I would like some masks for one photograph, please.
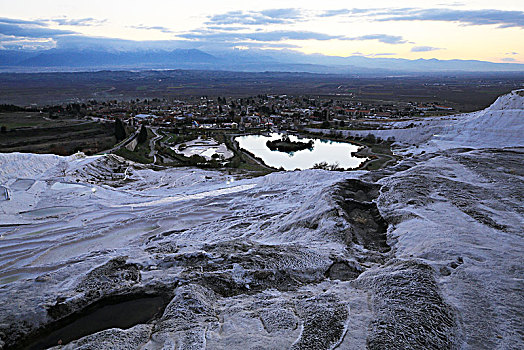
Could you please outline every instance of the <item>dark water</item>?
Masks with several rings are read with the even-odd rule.
[[[137,324],[146,323],[162,312],[166,305],[165,299],[160,296],[147,296],[111,304],[103,305],[94,305],[87,310],[77,315],[70,316],[56,324],[49,327],[38,335],[33,337],[16,347],[18,349],[29,349],[33,350],[44,349],[54,346],[61,340],[63,345],[80,338],[106,329],[115,328],[127,329]]]

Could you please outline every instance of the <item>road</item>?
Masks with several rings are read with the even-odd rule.
[[[149,157],[153,157],[153,164],[156,164],[157,160],[157,156],[156,155],[157,151],[155,149],[155,145],[156,141],[162,138],[163,136],[158,134],[157,132],[158,128],[151,128],[151,130],[155,135],[155,137],[150,140],[150,148],[151,150],[149,154]]]
[[[138,128],[134,133],[129,135],[126,139],[117,144],[112,148],[108,150],[103,151],[96,153],[99,155],[112,153],[116,151],[121,148],[126,146],[138,136],[139,132],[140,129]]]

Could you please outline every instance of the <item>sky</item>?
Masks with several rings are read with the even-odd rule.
[[[215,0],[170,1],[150,0],[26,0],[22,1],[0,0],[0,49],[35,49],[85,47],[101,45],[118,50],[137,48],[196,48],[204,50],[240,49],[266,49],[293,50],[308,54],[315,53],[333,56],[354,56],[402,58],[472,59],[495,62],[524,63],[524,1],[517,0],[479,1],[404,1],[302,0],[298,1],[268,0],[261,1]]]

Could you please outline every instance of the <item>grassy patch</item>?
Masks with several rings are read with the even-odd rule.
[[[0,121],[0,125],[5,125],[8,131],[0,134],[0,152],[9,152],[52,153],[62,155],[69,155],[79,151],[89,154],[93,154],[112,147],[116,142],[114,135],[114,126],[110,124],[69,119],[45,120],[39,115],[28,116],[27,113],[13,113],[8,116],[2,114]]]
[[[42,114],[35,112],[4,112],[0,114],[0,126],[5,126],[8,131],[19,128],[38,127],[53,127],[70,125],[79,123],[79,120],[65,119],[48,119],[44,118],[44,114]]]
[[[148,136],[146,141],[137,145],[134,151],[131,151],[124,147],[121,148],[114,153],[118,155],[135,162],[145,164],[150,164],[153,162],[153,158],[149,156],[151,150],[149,144],[150,140],[155,137],[154,133],[149,129],[147,129],[148,133]]]
[[[114,153],[118,155],[135,162],[145,164],[150,164],[154,161],[146,155],[150,152],[146,153],[145,153],[141,151],[138,148],[134,150],[136,151],[131,151],[125,148],[121,148]]]

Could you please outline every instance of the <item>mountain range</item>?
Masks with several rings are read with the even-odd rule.
[[[308,55],[289,50],[230,50],[207,52],[196,49],[179,49],[169,50],[151,49],[123,51],[95,48],[58,48],[40,51],[0,50],[0,71],[9,72],[72,71],[110,69],[118,70],[127,69],[182,69],[223,70],[252,72],[275,71],[342,74],[363,74],[382,75],[416,73],[457,72],[524,72],[524,64],[512,63],[497,63],[474,60],[455,60],[383,58],[360,56],[339,57],[318,54]]]

